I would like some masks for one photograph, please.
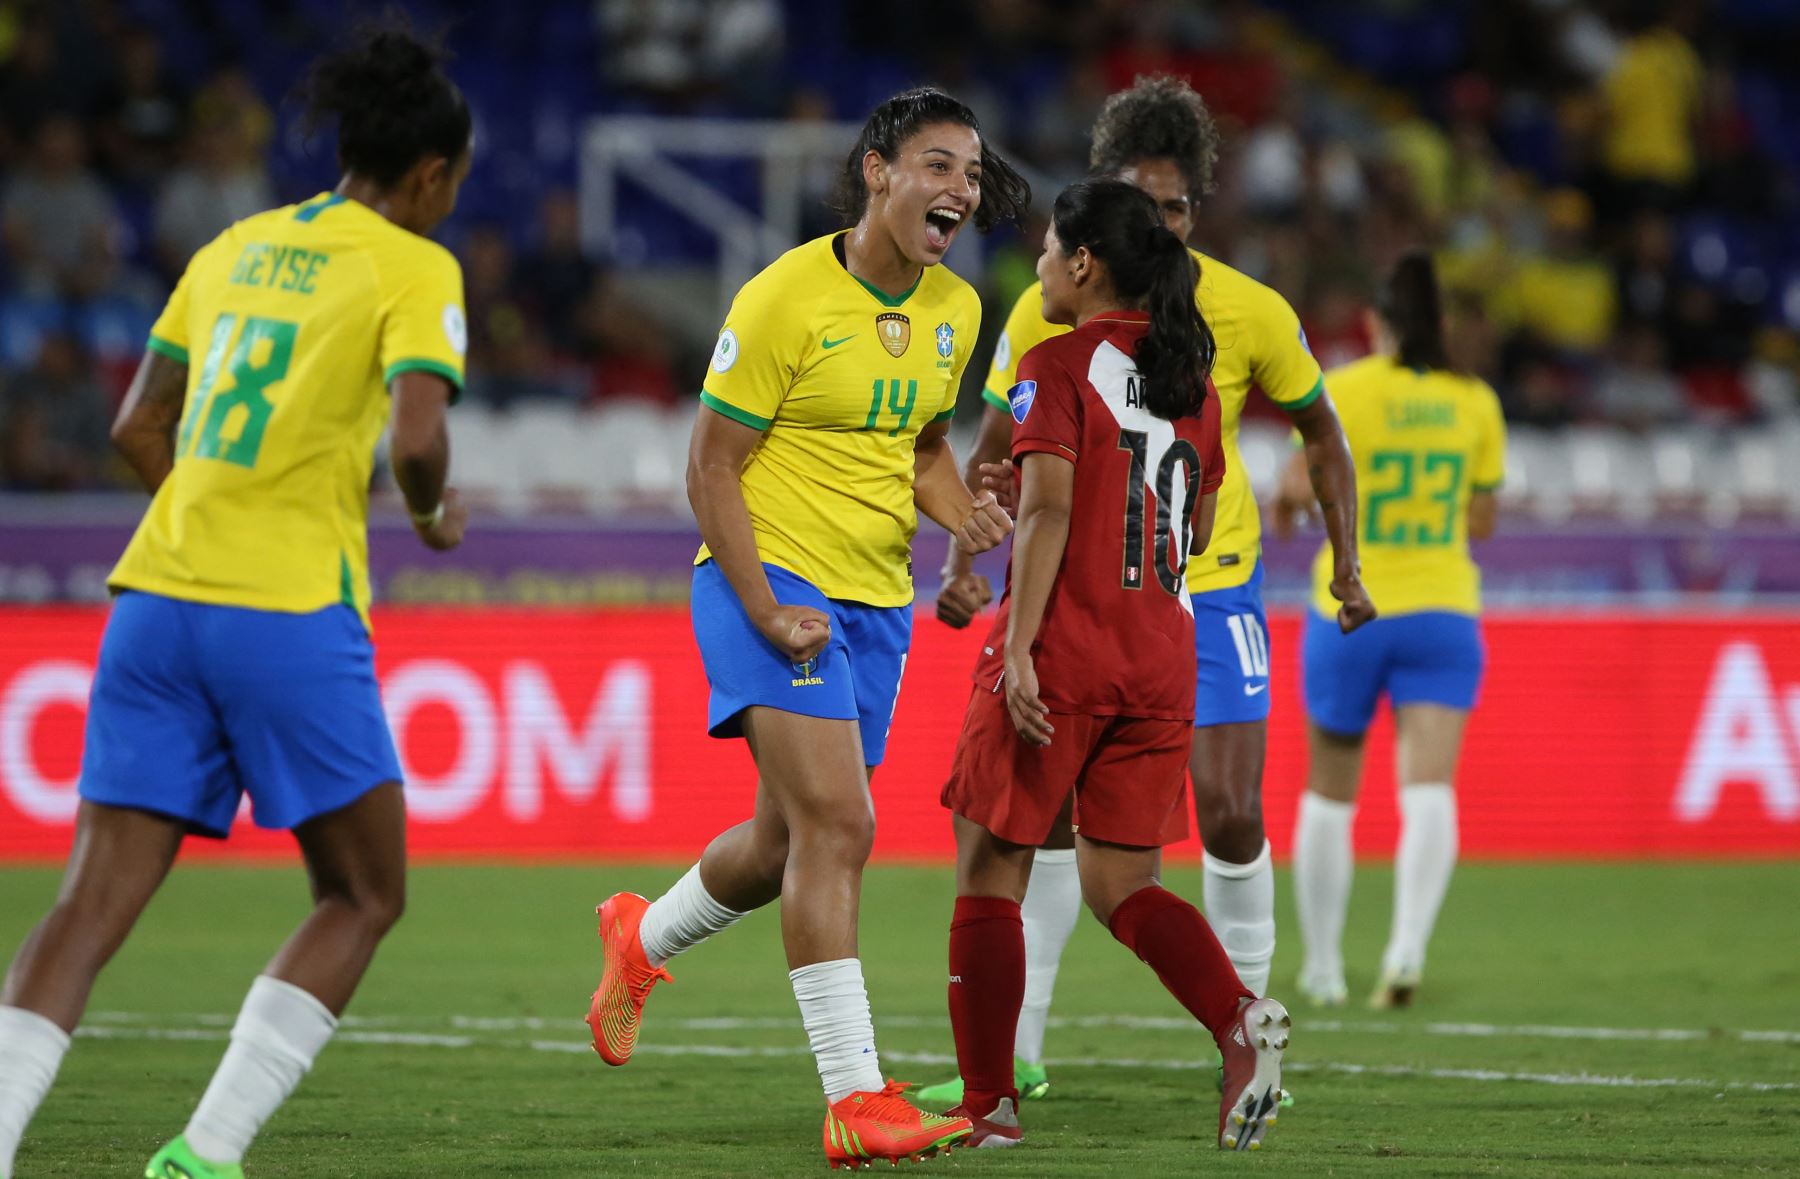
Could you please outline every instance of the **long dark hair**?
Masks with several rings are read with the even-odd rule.
[[[1383,288],[1379,302],[1379,313],[1398,339],[1398,363],[1413,369],[1447,369],[1451,367],[1443,329],[1442,301],[1432,258],[1425,250],[1411,250],[1400,257]]]
[[[871,149],[890,162],[897,158],[901,145],[925,126],[943,123],[959,124],[974,130],[981,142],[981,199],[974,215],[974,226],[984,234],[1002,222],[1021,222],[1030,205],[1031,187],[988,143],[972,110],[954,97],[929,86],[906,91],[885,101],[872,112],[848,155],[830,204],[851,225],[859,221],[866,210],[869,195],[862,174],[862,160]]]
[[[1133,185],[1115,179],[1088,179],[1069,186],[1056,199],[1053,210],[1053,231],[1067,254],[1083,246],[1107,266],[1114,291],[1124,300],[1145,305],[1150,314],[1149,330],[1137,343],[1134,362],[1145,383],[1145,405],[1155,417],[1170,421],[1198,413],[1202,405],[1216,350],[1213,334],[1197,306],[1195,294],[1199,276],[1197,261],[1177,236],[1163,225],[1154,199]]]
[[[415,35],[400,17],[390,16],[360,29],[349,47],[316,61],[300,89],[307,106],[306,125],[313,130],[335,119],[338,127],[338,159],[345,172],[365,176],[385,188],[394,185],[420,160],[439,156],[455,161],[468,149],[473,121],[464,95],[443,70],[444,49]]]

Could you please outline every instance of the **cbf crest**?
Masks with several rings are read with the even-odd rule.
[[[954,328],[947,322],[939,324],[935,330],[935,337],[937,352],[943,359],[949,359],[953,356],[954,348]]]
[[[894,312],[886,312],[876,316],[876,328],[878,337],[885,348],[893,357],[899,358],[905,354],[910,342],[910,320],[905,314]]]

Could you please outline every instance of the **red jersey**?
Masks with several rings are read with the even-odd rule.
[[[1033,650],[1042,701],[1054,712],[1192,720],[1196,685],[1194,618],[1184,575],[1201,497],[1218,489],[1224,473],[1218,394],[1210,386],[1200,414],[1172,422],[1155,417],[1143,404],[1143,381],[1131,359],[1149,324],[1146,312],[1120,311],[1096,317],[1073,332],[1044,341],[1025,355],[1008,398],[1015,423],[1011,455],[1053,454],[1074,462],[1075,476],[1067,545]],[[977,684],[992,690],[1004,671],[1003,647],[1010,610],[1011,568],[1008,585],[976,671]]]

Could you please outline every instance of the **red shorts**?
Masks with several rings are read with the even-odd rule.
[[[977,687],[972,693],[949,780],[940,797],[944,806],[1008,842],[1031,846],[1042,844],[1070,791],[1075,792],[1075,823],[1082,836],[1137,847],[1161,847],[1187,837],[1186,786],[1193,724],[1184,720],[1051,713],[1055,733],[1048,747],[1030,745],[1018,734],[1006,707],[1004,694]]]

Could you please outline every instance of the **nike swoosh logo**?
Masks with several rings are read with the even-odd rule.
[[[827,337],[822,337],[821,343],[821,347],[826,350],[832,349],[855,338],[856,334],[836,340],[832,340]]]
[[[1265,683],[1260,685],[1245,685],[1243,691],[1246,696],[1254,696],[1266,690],[1269,684]]]

